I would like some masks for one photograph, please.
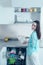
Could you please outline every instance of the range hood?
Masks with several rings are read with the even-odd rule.
[[[27,25],[25,24],[26,25],[22,24],[21,25],[15,24],[17,25],[13,24],[7,24],[9,25],[5,24],[3,25],[2,23],[0,26],[0,39],[6,39],[4,38],[14,39],[12,40],[16,39],[15,40],[23,38],[26,38],[27,39],[30,35],[32,31],[30,29],[32,28],[30,27],[29,29],[29,25],[28,23]],[[28,30],[28,28],[30,31],[30,34]],[[30,25],[31,27],[31,23]],[[25,29],[26,29],[26,30],[25,31]]]
[[[18,36],[18,32],[17,34],[15,27],[14,29],[14,25],[0,25],[0,39],[4,39],[5,37],[12,38],[17,38]]]

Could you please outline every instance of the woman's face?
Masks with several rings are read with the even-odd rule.
[[[34,21],[32,25],[32,30],[35,30],[37,26],[37,25]]]

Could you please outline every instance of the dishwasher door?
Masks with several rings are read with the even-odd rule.
[[[7,47],[7,65],[26,65],[26,47]]]

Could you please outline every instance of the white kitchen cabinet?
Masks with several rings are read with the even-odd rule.
[[[0,7],[0,24],[13,24],[14,22],[14,8],[8,7]]]

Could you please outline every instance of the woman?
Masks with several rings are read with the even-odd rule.
[[[38,56],[39,48],[39,41],[41,37],[40,28],[40,22],[37,20],[33,22],[32,27],[33,32],[32,33],[29,39],[27,50],[27,65],[40,65]]]

